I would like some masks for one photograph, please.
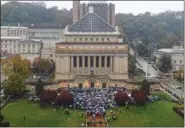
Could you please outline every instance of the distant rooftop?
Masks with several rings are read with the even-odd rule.
[[[27,39],[19,41],[19,43],[42,43],[42,40],[30,39]]]
[[[64,25],[60,24],[47,24],[41,23],[43,24],[32,24],[28,25],[28,28],[39,29],[63,29],[66,27]]]
[[[10,36],[2,36],[1,39],[12,39],[13,40],[22,39],[22,37]]]
[[[27,27],[23,27],[15,26],[1,26],[1,29],[27,29]]]
[[[174,48],[164,48],[157,50],[157,52],[166,53],[184,53],[184,48],[177,46],[172,47]]]

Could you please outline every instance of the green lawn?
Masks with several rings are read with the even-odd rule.
[[[84,121],[81,116],[83,111],[77,110],[70,110],[70,115],[66,115],[64,112],[64,109],[60,111],[54,111],[50,108],[39,108],[39,105],[34,103],[27,102],[26,100],[21,100],[16,102],[10,103],[6,106],[3,108],[2,113],[5,117],[5,120],[9,121],[12,127],[13,126],[19,126],[36,127],[34,126],[41,127],[53,127],[62,126],[69,127],[80,126],[83,121]],[[23,117],[24,116],[26,116],[26,120],[24,122]]]
[[[11,126],[25,126],[32,127],[36,126],[49,127],[55,126],[55,127],[59,126],[63,126],[67,127],[69,126],[74,127],[78,127],[84,121],[81,117],[82,112],[84,111],[76,110],[70,110],[71,115],[68,115],[64,114],[64,110],[59,111],[61,112],[54,111],[50,108],[39,108],[39,105],[32,103],[28,102],[25,100],[19,100],[21,101],[14,102],[9,104],[3,108],[2,113],[5,117],[5,120],[9,121],[11,124]],[[127,127],[132,126],[149,126],[147,127],[156,126],[162,127],[169,126],[174,126],[172,127],[179,126],[184,126],[184,121],[179,115],[175,113],[172,109],[173,106],[179,106],[176,104],[171,102],[165,101],[160,101],[157,103],[152,103],[148,109],[148,105],[142,106],[136,106],[134,105],[127,109],[124,107],[119,107],[119,109],[123,111],[118,115],[118,120],[114,121],[110,119],[109,126],[115,127],[118,126],[120,127],[123,126]],[[26,116],[26,120],[24,122],[23,120],[23,116]],[[109,109],[107,115],[109,115],[110,111]]]
[[[165,101],[160,101],[157,103],[152,103],[148,109],[148,107],[147,105],[143,106],[131,106],[127,109],[124,107],[120,107],[118,108],[122,111],[119,115],[118,113],[118,118],[116,121],[110,120],[109,125],[109,126],[114,127],[119,127],[123,126],[128,127],[153,127],[183,127],[184,125],[184,120],[177,114],[172,110],[173,106],[177,106],[177,104],[171,102]],[[108,111],[108,116],[110,116],[110,111]]]

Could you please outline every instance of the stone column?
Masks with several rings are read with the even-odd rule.
[[[30,44],[31,53],[33,53],[32,46],[34,44]]]
[[[108,73],[107,68],[107,56],[105,56],[105,58],[104,62],[105,60],[104,65],[105,63],[104,68],[104,73],[107,74]]]
[[[26,48],[26,53],[28,53],[28,44],[25,44]]]
[[[23,51],[23,48],[21,43],[20,45],[20,53],[24,52]]]
[[[100,54],[99,59],[99,63],[98,74],[101,74],[102,72],[102,66],[101,68],[102,64],[101,62],[102,56]]]
[[[82,74],[86,73],[85,72],[85,56],[82,56]]]
[[[77,68],[76,66],[77,70],[77,73],[79,73],[79,56],[77,56],[76,58],[77,64]]]
[[[88,75],[90,72],[90,56],[88,56],[87,60],[88,58]]]
[[[111,71],[109,72],[113,73],[113,68],[114,70],[113,64],[113,62],[112,64],[113,60],[112,62],[113,58],[114,57],[110,56],[110,69]]]
[[[94,65],[93,68],[94,74],[96,70],[96,56],[92,57],[94,58],[93,65]]]

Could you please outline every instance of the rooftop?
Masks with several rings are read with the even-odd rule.
[[[15,26],[1,26],[1,29],[27,29],[27,27],[23,27]]]
[[[168,53],[184,53],[184,49],[182,48],[177,49],[167,48],[163,48],[158,50],[157,51],[157,52]]]
[[[29,39],[25,39],[27,40],[22,40],[18,42],[20,43],[42,43],[42,40]]]
[[[47,24],[41,23],[43,24],[31,24],[27,27],[29,28],[36,29],[63,29],[66,27],[64,25],[60,24]]]
[[[102,18],[100,16],[93,12],[93,8],[89,8],[89,12],[85,15],[78,21],[71,26],[69,27],[68,31],[71,32],[115,32],[115,28]]]
[[[18,39],[22,39],[22,37],[10,36],[2,36],[1,39],[13,39],[11,40],[16,39],[14,40]]]

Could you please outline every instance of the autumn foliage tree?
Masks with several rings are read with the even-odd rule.
[[[135,104],[143,105],[147,102],[147,98],[148,100],[146,93],[145,95],[144,91],[140,90],[133,90],[131,94],[131,96],[135,99],[133,100],[137,103]]]
[[[73,100],[73,95],[68,91],[61,91],[57,96],[55,100],[57,104],[61,105],[61,104],[65,106],[67,106],[73,103],[74,99]]]
[[[52,101],[55,101],[55,99],[57,95],[57,91],[55,90],[44,90],[43,94],[40,96],[40,101],[43,102],[48,103]]]
[[[51,73],[54,69],[55,65],[54,62],[48,59],[41,58],[40,60],[40,57],[36,57],[38,58],[35,58],[32,64],[32,71],[35,73]]]
[[[4,60],[4,65],[2,69],[3,72],[5,76],[9,76],[13,73],[18,73],[23,79],[23,80],[27,78],[29,76],[30,72],[30,61],[26,59],[23,59],[20,55],[16,55],[14,56],[13,56]]]
[[[114,99],[117,105],[125,105],[126,102],[128,102],[129,104],[130,100],[130,99],[128,95],[126,95],[128,94],[120,91],[118,92],[114,95]]]

